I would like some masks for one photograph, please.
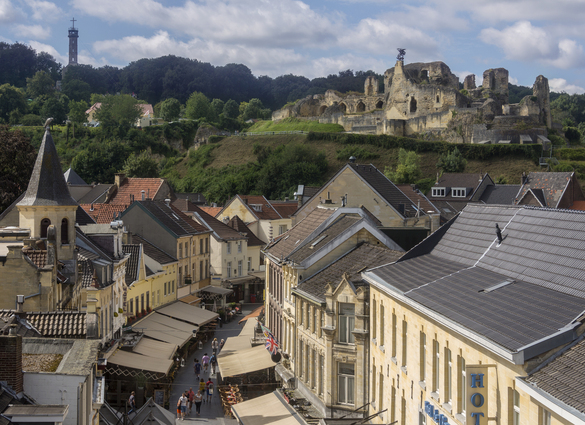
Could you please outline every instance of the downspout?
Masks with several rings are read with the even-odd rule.
[[[364,378],[364,385],[366,397],[366,401],[365,399],[363,403],[367,403],[368,408],[367,411],[369,411],[370,405],[370,398],[369,383],[368,379],[370,367],[370,349],[369,351],[370,343],[370,334],[369,330],[370,326],[370,317],[369,306],[370,294],[368,289],[368,295],[367,300],[369,301],[364,301],[364,311],[367,315],[368,332],[368,336],[367,343],[364,344],[364,349],[367,350],[367,363],[366,369],[363,374]],[[364,418],[366,417],[366,411],[363,412]]]
[[[29,298],[37,296],[42,295],[42,285],[40,281],[39,282],[39,292],[34,294],[28,295],[24,297],[24,300],[29,299]],[[15,304],[15,309],[19,308],[18,307],[18,302],[16,299]]]
[[[82,421],[81,408],[81,398],[80,394],[81,390],[81,384],[78,384],[77,391],[77,424],[80,425],[84,425]]]

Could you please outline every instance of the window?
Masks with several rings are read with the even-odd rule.
[[[133,311],[133,300],[130,300],[129,303],[129,311],[132,315]]]
[[[445,390],[445,395],[444,400],[447,404],[452,402],[452,363],[451,350],[445,347],[445,384],[444,386]]]
[[[436,187],[438,188],[432,188],[432,197],[445,197],[446,192],[446,188],[440,188]]]
[[[455,197],[466,197],[466,192],[468,191],[464,188],[452,188],[451,191],[452,196]]]
[[[355,326],[355,308],[354,304],[346,303],[339,303],[339,342],[344,343],[354,343],[354,336],[352,332]]]
[[[249,272],[251,271],[252,259],[251,257],[248,257],[247,266],[247,271]]]
[[[298,304],[299,306],[299,315],[298,313],[299,320],[299,324],[300,326],[303,325],[304,309],[303,311],[304,301],[301,300]]]
[[[377,306],[375,298],[372,302],[372,337],[375,339],[377,335]]]
[[[242,241],[239,241],[237,244],[237,252],[240,253],[242,252]]]
[[[440,375],[439,371],[440,359],[440,349],[438,341],[434,339],[433,344],[433,382],[432,391],[438,394],[440,386]]]
[[[401,398],[401,415],[402,413],[401,420],[401,425],[406,425],[407,421],[406,423],[406,400],[404,396],[404,391],[403,389],[403,394]]]
[[[375,358],[372,358],[372,380],[371,395],[372,403],[374,403],[376,399],[376,369]]]
[[[540,412],[540,425],[551,425],[551,412],[541,407],[539,410]]]
[[[67,218],[63,218],[61,224],[61,244],[67,244],[69,243],[68,236],[68,222]]]
[[[227,264],[227,278],[231,278],[231,268],[232,264],[233,263],[229,262]],[[228,246],[229,248],[229,243]]]
[[[146,309],[148,310],[150,306],[150,293],[148,290],[146,293]]]
[[[167,282],[164,282],[164,296],[168,295],[167,294]]]
[[[227,254],[231,254],[231,242],[227,242]]]
[[[185,256],[187,257],[189,256],[188,247],[188,242],[185,242],[184,244],[184,248]]]
[[[287,225],[279,225],[279,235],[283,234],[284,233],[288,230],[287,227]]]
[[[208,238],[205,238],[205,253],[208,253],[209,251],[209,242]]]
[[[390,420],[393,424],[396,420],[396,389],[393,383],[391,390],[391,409]]]
[[[318,318],[319,310],[318,308],[314,306],[313,309],[313,316],[312,329],[312,333],[314,333],[315,334],[318,327],[319,327]]]
[[[310,385],[312,389],[316,389],[316,368],[317,370],[316,355],[315,350],[311,350],[311,363],[310,361],[311,367],[311,380]]]
[[[199,280],[203,280],[204,278],[204,274],[203,261],[200,261],[199,264]]]
[[[424,382],[425,381],[426,373],[426,354],[427,350],[426,343],[426,335],[424,332],[420,332],[420,358],[419,362],[420,366],[420,381]]]
[[[383,384],[384,378],[382,366],[380,366],[379,381],[379,399],[378,397],[379,402],[379,406],[377,406],[378,411],[379,411],[383,410],[384,398]]]
[[[157,305],[160,305],[161,304],[160,297],[160,289],[158,289],[157,292]]]
[[[392,357],[396,358],[397,350],[396,346],[397,340],[397,318],[395,313],[393,313],[392,316]]]
[[[183,256],[182,244],[180,242],[179,244],[179,258],[182,258]]]
[[[385,310],[384,306],[381,302],[380,305],[380,322],[379,320],[380,326],[379,325],[380,331],[380,335],[379,344],[380,346],[384,346],[385,340],[385,326],[384,322]]]
[[[514,390],[513,391],[513,403],[512,420],[512,424],[515,425],[520,425],[520,400],[518,391]]]
[[[144,304],[144,296],[146,295],[142,294],[141,295],[141,307],[140,311],[142,312],[145,311]]]
[[[135,299],[136,314],[140,313],[142,310],[139,309],[139,298],[137,295]]]
[[[303,375],[303,341],[300,341],[299,346],[299,376],[302,377]]]
[[[465,415],[466,407],[466,366],[466,362],[464,358],[460,356],[459,361],[459,410],[458,408],[460,414]]]
[[[208,260],[205,260],[204,279],[205,278],[207,278],[209,276],[208,271],[209,271]]]
[[[243,264],[242,260],[239,260],[238,263],[238,276],[242,276],[243,272]]]
[[[318,394],[321,395],[323,394],[324,385],[323,381],[324,377],[323,371],[324,365],[324,357],[323,355],[319,355],[319,371],[318,375],[319,377],[318,390]]]
[[[403,319],[402,326],[402,366],[405,367],[407,366],[407,334],[408,326],[407,322]]]
[[[350,363],[338,363],[338,402],[341,404],[354,404],[354,364]]]
[[[174,294],[175,292],[175,282],[173,279],[171,285],[171,289],[172,291],[170,292]]]
[[[319,310],[319,319],[317,329],[317,334],[320,339],[322,336],[323,317],[323,313],[322,310]]]
[[[47,218],[45,218],[41,220],[40,237],[43,238],[47,238],[47,234],[48,228],[51,224],[51,221]]]
[[[204,241],[205,240],[201,239],[199,241],[200,248],[199,249],[199,254],[203,254],[204,253],[203,246]]]

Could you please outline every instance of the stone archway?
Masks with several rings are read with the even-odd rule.
[[[375,108],[378,109],[382,109],[383,107],[383,102],[384,101],[380,100],[376,103]]]
[[[347,105],[344,103],[339,103],[339,108],[341,111],[341,112],[345,114],[347,111]]]
[[[320,106],[320,107],[318,111],[318,115],[322,115],[325,111],[327,109],[327,105],[324,105]]]
[[[356,106],[356,111],[359,112],[365,112],[365,104],[361,101],[359,101]]]

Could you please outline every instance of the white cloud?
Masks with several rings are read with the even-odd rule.
[[[51,21],[55,21],[59,19],[63,15],[63,11],[54,3],[48,1],[40,0],[25,0],[27,4],[32,10],[32,15],[33,19],[44,22]]]
[[[583,54],[583,48],[573,40],[562,39],[558,40],[542,28],[536,27],[527,21],[520,21],[502,30],[491,28],[482,29],[479,38],[485,43],[494,45],[502,49],[508,59],[527,61],[537,61],[561,68],[568,68],[582,66],[585,62],[585,58]]]
[[[46,52],[53,56],[57,61],[64,65],[68,64],[68,57],[60,54],[54,47],[47,44],[44,44],[37,41],[31,40],[29,44],[32,48],[36,50],[37,53],[42,52]]]
[[[560,78],[554,78],[549,80],[549,87],[551,91],[558,92],[565,92],[569,94],[581,94],[585,93],[585,88],[573,84],[569,84],[566,79]]]
[[[508,80],[510,84],[517,85],[519,80],[516,78],[509,76]]]
[[[44,27],[41,25],[17,25],[14,30],[17,35],[21,37],[32,38],[44,40],[50,37],[51,31],[49,27]]]
[[[10,24],[20,20],[23,16],[22,12],[12,4],[10,0],[0,0],[0,24]]]

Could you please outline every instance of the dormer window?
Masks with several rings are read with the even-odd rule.
[[[435,187],[433,188],[432,189],[432,197],[445,197],[446,195],[446,188],[442,187]]]
[[[251,206],[254,211],[258,212],[262,212],[262,204],[252,204]]]
[[[466,188],[453,188],[451,189],[452,195],[452,197],[466,197],[467,193],[467,192]]]

